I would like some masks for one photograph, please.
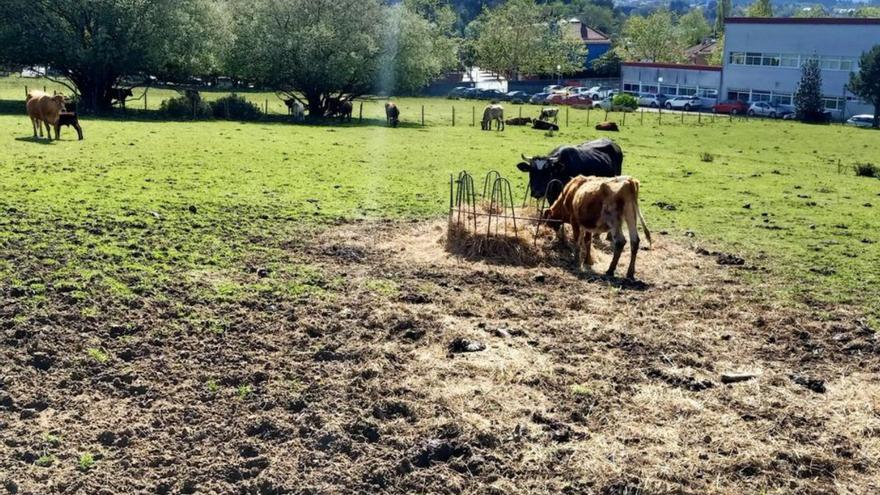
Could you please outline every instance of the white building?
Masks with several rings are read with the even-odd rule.
[[[677,96],[698,96],[703,99],[705,105],[713,105],[716,100],[721,81],[722,68],[718,66],[673,64],[641,62],[627,62],[622,64],[621,69],[622,91],[629,93],[643,93],[662,94],[668,97]]]
[[[880,43],[880,19],[874,18],[727,18],[725,25],[724,62],[720,90],[721,98],[748,101],[769,101],[790,106],[801,77],[801,65],[810,58],[818,58],[822,72],[822,88],[826,109],[831,111],[835,118],[861,113],[873,113],[873,107],[855,97],[845,90],[851,72],[857,72],[860,55]]]

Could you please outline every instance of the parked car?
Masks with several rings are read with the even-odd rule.
[[[592,99],[584,94],[570,94],[572,95],[565,96],[560,103],[564,105],[581,106],[587,108],[592,105]]]
[[[543,92],[548,93],[558,93],[563,92],[564,88],[563,86],[559,85],[551,85],[543,88]]]
[[[784,118],[788,115],[793,114],[791,110],[774,103],[766,102],[756,102],[751,104],[748,110],[748,116],[765,116],[771,118]]]
[[[861,114],[859,115],[855,115],[849,118],[846,122],[847,126],[848,125],[859,127],[864,127],[868,128],[873,126],[874,116],[869,114]]]
[[[456,87],[448,93],[447,97],[450,99],[454,99],[463,98],[466,92],[473,88],[465,87]]]
[[[545,104],[547,98],[552,94],[547,92],[540,92],[542,93],[537,93],[533,95],[529,98],[529,103],[534,104]]]
[[[478,89],[477,98],[481,100],[503,101],[506,97],[506,93],[496,89],[483,89],[479,90]]]
[[[578,89],[581,87],[579,86],[566,86],[563,88],[563,92],[567,95],[569,95],[576,94]]]
[[[514,104],[523,104],[528,102],[531,96],[529,93],[522,91],[512,91],[507,93],[506,100]]]
[[[462,98],[471,99],[473,99],[477,98],[479,91],[477,88],[466,88],[462,93]]]
[[[654,108],[658,108],[663,106],[668,98],[664,94],[640,93],[637,98],[639,106],[646,106]]]
[[[737,100],[727,100],[716,103],[713,107],[713,112],[721,114],[730,114],[734,115],[741,114],[745,114],[748,110],[748,106],[745,102]]]
[[[681,109],[688,111],[702,107],[702,101],[699,97],[693,96],[678,96],[666,100],[664,107],[670,110],[675,109]]]
[[[546,104],[559,105],[563,104],[563,100],[568,96],[562,93],[552,93],[546,97],[543,103]]]
[[[613,102],[615,96],[608,96],[604,98],[593,102],[593,108],[601,109],[606,111],[621,112],[629,112],[634,111],[634,108],[622,105],[615,105]]]
[[[586,92],[590,98],[594,100],[598,100],[609,96],[613,96],[616,92],[616,88],[608,86],[596,86],[589,88]]]

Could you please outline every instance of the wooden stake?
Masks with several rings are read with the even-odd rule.
[[[422,105],[421,108],[421,125],[423,126],[425,125],[424,110],[424,105]]]

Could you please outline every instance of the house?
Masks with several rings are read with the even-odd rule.
[[[562,21],[562,23],[571,35],[580,38],[584,43],[588,50],[586,61],[587,67],[592,62],[611,50],[612,44],[610,37],[598,30],[590,27],[577,18]]]
[[[685,57],[688,64],[699,65],[711,65],[709,62],[718,45],[716,39],[706,39],[706,40],[685,50]]]

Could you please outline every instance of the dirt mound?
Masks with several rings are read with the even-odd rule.
[[[874,331],[843,309],[826,308],[821,315],[780,305],[771,298],[772,285],[743,285],[736,265],[725,265],[662,237],[653,249],[639,254],[638,284],[578,272],[565,245],[527,266],[499,263],[490,256],[465,258],[446,251],[446,221],[405,224],[387,222],[343,225],[297,242],[273,270],[253,270],[263,259],[241,265],[240,285],[259,287],[266,279],[290,277],[290,293],[247,292],[241,297],[208,304],[197,295],[212,278],[204,273],[180,278],[161,296],[135,307],[103,308],[107,320],[89,327],[63,304],[49,304],[42,327],[21,327],[8,307],[0,315],[0,488],[12,493],[245,493],[250,494],[399,493],[483,494],[550,493],[740,494],[745,493],[877,493],[880,474],[876,453],[880,447],[880,367]],[[320,274],[320,288],[303,293],[294,283],[302,273],[280,267],[306,266]],[[722,385],[721,373],[756,372],[756,379]],[[196,317],[224,321],[221,328],[193,325]],[[604,271],[610,255],[600,250],[597,270]],[[81,454],[91,452],[95,464],[83,468]]]

